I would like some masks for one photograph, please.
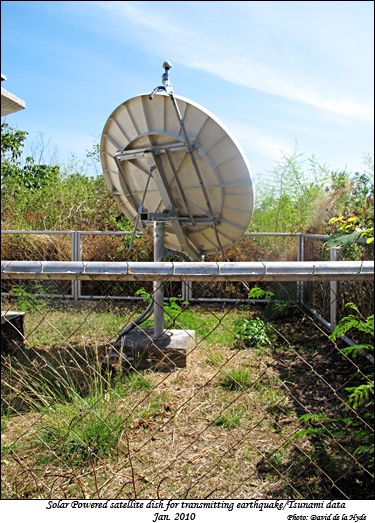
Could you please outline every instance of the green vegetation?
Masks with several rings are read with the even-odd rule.
[[[103,177],[88,177],[81,171],[82,167],[73,165],[68,168],[38,162],[31,156],[23,160],[22,153],[27,133],[15,129],[3,122],[1,126],[1,146],[2,228],[19,229],[55,229],[59,230],[80,229],[108,230],[120,228],[124,225],[124,217],[119,214],[116,204],[109,196]],[[131,225],[126,222],[127,228]]]
[[[116,451],[124,419],[116,412],[109,412],[106,405],[105,396],[91,396],[84,399],[77,396],[73,402],[49,407],[46,415],[35,437],[37,444],[47,450],[50,459],[60,459],[62,464],[69,466],[75,466],[94,461],[104,457],[111,457]]]
[[[214,350],[210,349],[206,352],[206,354],[205,363],[214,367],[218,367],[222,365],[224,363],[224,359],[222,355],[218,352]]]
[[[182,302],[176,297],[172,297],[164,304],[164,309],[166,324],[166,328],[176,328],[176,324],[178,324],[179,318],[182,314],[185,309],[187,309],[188,304],[187,300]]]
[[[163,412],[165,407],[165,403],[167,399],[166,394],[154,397],[138,412],[137,417],[144,421],[144,420],[148,420],[157,416]]]
[[[128,391],[138,391],[147,390],[152,387],[152,383],[143,375],[138,372],[132,372],[125,376],[123,383]]]
[[[164,302],[164,312],[165,328],[176,328],[176,324],[178,324],[180,317],[183,313],[185,322],[189,314],[188,312],[184,314],[185,310],[186,310],[189,303],[186,301],[182,301],[176,297],[172,297]],[[146,303],[150,303],[152,299],[152,293],[148,292],[143,288],[141,288],[136,291],[135,295],[143,298]]]
[[[341,336],[347,333],[353,329],[355,330],[370,335],[373,339],[374,335],[374,313],[365,318],[361,313],[356,304],[351,302],[346,304],[346,308],[349,308],[353,310],[355,314],[349,314],[342,318],[332,333],[330,337],[332,340],[336,340]],[[373,344],[368,343],[366,344],[355,344],[342,349],[342,353],[355,357],[364,352],[373,352],[374,350]]]
[[[135,306],[118,306],[110,304],[104,308],[96,303],[92,304],[81,304],[78,314],[75,306],[65,302],[59,307],[52,303],[49,305],[44,302],[40,301],[37,307],[33,307],[35,296],[29,302],[28,292],[22,293],[23,301],[17,303],[17,309],[28,311],[25,334],[29,348],[47,349],[52,347],[67,348],[76,344],[80,345],[83,337],[87,331],[87,323],[94,322],[95,332],[95,339],[100,343],[105,344],[119,332],[125,324],[136,318],[140,310]],[[230,310],[220,307],[208,314],[203,308],[198,307],[193,310],[191,307],[185,308],[174,322],[174,328],[183,328],[187,330],[194,330],[197,342],[204,341],[209,347],[222,346],[232,346],[236,337],[232,327],[244,314],[234,308]],[[153,327],[153,318],[142,323],[142,328]],[[3,306],[7,311],[11,306],[7,304]],[[43,316],[48,314],[48,318]]]
[[[30,292],[21,285],[13,285],[9,291],[16,304],[17,309],[21,311],[26,312],[34,309],[35,311],[39,306],[43,307],[44,301],[37,298],[35,294],[39,292],[43,292],[43,290],[37,283],[34,287],[33,292]]]
[[[220,385],[226,389],[234,391],[242,390],[250,386],[251,380],[250,371],[245,367],[240,367],[235,369],[231,369],[224,371],[222,377],[220,381]]]
[[[374,426],[374,370],[372,365],[371,371],[362,375],[356,384],[345,388],[348,394],[347,402],[348,407],[359,413],[366,423],[365,427],[359,422],[357,417],[350,419],[349,427],[352,433],[351,442],[355,446],[354,453],[370,470],[374,471],[374,444],[372,427]],[[374,316],[373,314],[365,318],[354,303],[347,304],[356,314],[351,314],[341,319],[330,337],[335,340],[341,335],[349,332],[355,330],[366,334],[372,343],[363,343],[352,345],[341,350],[345,355],[355,359],[362,358],[369,354],[374,352]]]
[[[32,156],[24,158],[23,151],[28,132],[15,129],[6,123],[1,124],[1,141],[2,229],[109,230],[131,230],[131,223],[120,213],[114,200],[110,197],[103,176],[89,176],[85,174],[86,166],[75,161],[66,167],[43,161],[44,152],[42,143],[38,159]],[[257,203],[249,231],[300,232],[332,233],[334,242],[343,234],[362,235],[370,241],[373,236],[373,160],[369,155],[363,159],[364,167],[362,172],[353,174],[346,171],[332,171],[314,158],[307,159],[297,150],[287,156],[268,173],[270,183],[257,188]],[[44,237],[13,238],[8,237],[3,239],[3,253],[16,256],[17,252],[30,253],[31,258],[36,259],[36,254],[42,254],[44,258],[66,259],[70,247],[69,238],[54,238],[53,246]],[[83,253],[89,259],[123,259],[127,250],[129,238],[117,238],[115,242],[106,237],[92,238],[88,252]],[[151,258],[151,250],[145,238],[137,237],[134,248],[138,258]],[[278,242],[278,259],[288,255],[293,243],[287,238]],[[87,161],[99,165],[98,148],[97,144],[87,154]],[[268,238],[258,238],[255,243],[259,248],[266,246],[271,253],[274,249]],[[350,250],[354,256],[362,247],[356,246]],[[238,256],[235,248],[233,256]]]
[[[335,233],[337,226],[344,220],[346,225],[358,227],[364,232],[370,233],[373,227],[374,205],[373,158],[368,155],[363,158],[363,172],[352,174],[347,171],[332,171],[326,166],[321,164],[314,158],[307,159],[296,150],[291,155],[287,156],[267,174],[272,180],[271,187],[262,185],[257,191],[257,204],[253,218],[250,224],[250,231],[289,232],[306,232]]]
[[[100,367],[97,354],[93,363],[88,363],[91,357],[91,351],[83,350],[78,350],[53,351],[49,354],[40,353],[36,355],[21,351],[21,358],[13,362],[3,361],[2,388],[4,394],[12,398],[13,409],[17,412],[32,410],[36,411],[57,403],[75,401],[77,397],[85,396],[89,392],[97,394],[103,394],[110,376],[100,374]],[[8,404],[3,407],[8,411]]]
[[[335,415],[318,408],[314,413],[300,411],[305,401],[310,411],[315,397],[330,409],[330,388],[305,397],[309,388],[305,369],[294,370],[293,365],[306,358],[303,345],[298,346],[298,338],[291,340],[291,345],[281,345],[283,338],[277,338],[275,351],[237,350],[234,328],[245,311],[231,308],[204,309],[190,306],[179,314],[178,321],[182,328],[194,328],[201,341],[191,355],[188,368],[169,373],[147,371],[105,374],[101,365],[105,345],[115,325],[122,325],[125,316],[134,314],[131,309],[116,307],[111,310],[90,310],[90,304],[59,310],[49,310],[48,318],[63,330],[53,344],[48,344],[48,332],[37,311],[30,308],[26,325],[28,348],[10,358],[2,357],[4,415],[2,429],[4,496],[10,498],[39,497],[48,491],[57,497],[98,496],[97,485],[109,485],[102,493],[104,497],[155,497],[155,478],[163,466],[167,466],[170,479],[164,482],[163,495],[176,496],[200,477],[202,464],[215,472],[204,486],[198,482],[192,494],[196,496],[211,492],[215,486],[216,476],[229,492],[234,480],[241,486],[241,494],[248,497],[252,491],[242,481],[243,475],[259,471],[255,484],[264,497],[274,497],[272,486],[282,486],[282,497],[293,492],[295,498],[311,495],[321,498],[331,490],[322,481],[321,469],[332,478],[355,477],[365,492],[368,486],[357,463],[371,471],[371,442],[366,439],[366,424],[371,425],[368,409],[373,396],[343,374],[343,387],[357,387],[356,395],[349,399],[347,412],[337,411]],[[331,383],[336,377],[336,368],[328,365],[316,372],[327,372],[323,382]],[[35,476],[17,477],[19,459]],[[357,366],[363,356],[343,352],[344,359],[354,358]],[[284,339],[297,333],[292,319]],[[247,312],[249,321],[256,315],[250,308]],[[90,320],[77,329],[82,319],[90,316]],[[371,321],[360,317],[360,321],[371,327]],[[323,358],[325,346],[315,352]],[[351,451],[341,458],[343,446]],[[325,337],[332,350],[334,342]],[[68,345],[64,333],[70,333]],[[355,391],[347,390],[347,399]]]
[[[315,413],[307,413],[300,416],[304,427],[296,433],[296,437],[309,437],[314,444],[313,458],[319,462],[323,459],[330,468],[333,475],[339,477],[348,466],[348,456],[343,455],[340,460],[333,449],[337,446],[345,449],[348,454],[354,456],[358,463],[372,474],[374,470],[374,441],[373,437],[374,415],[374,378],[373,365],[368,365],[367,372],[359,371],[354,383],[345,387],[346,395],[345,399],[347,416],[333,417],[323,411]],[[350,303],[346,305],[355,312],[341,319],[330,338],[337,341],[340,336],[349,332],[355,337],[357,332],[366,334],[372,341],[368,343],[355,344],[341,349],[342,353],[347,357],[357,361],[374,351],[374,315],[364,318],[355,303]]]
[[[374,235],[374,177],[373,158],[367,156],[364,160],[365,170],[361,173],[356,173],[349,179],[345,173],[339,173],[334,178],[334,182],[337,190],[340,194],[339,203],[337,207],[336,215],[328,221],[330,228],[333,233],[329,245],[340,247],[352,244],[359,238],[365,238],[367,244],[373,243]]]
[[[307,232],[309,228],[321,224],[322,217],[316,210],[324,208],[327,197],[324,186],[328,186],[330,176],[328,168],[319,164],[316,159],[305,160],[302,154],[296,150],[290,155],[285,157],[268,175],[273,181],[271,188],[262,186],[257,189],[258,203],[250,227],[252,231],[289,232]]]
[[[7,413],[5,409],[2,404],[1,407],[1,434],[3,434],[6,430],[9,418],[10,418],[10,416],[8,412]]]
[[[223,413],[214,420],[214,424],[221,427],[230,429],[238,427],[241,425],[241,419],[242,417],[240,409],[229,409]]]
[[[253,286],[248,293],[248,298],[251,299],[265,299],[270,300],[275,296],[274,292],[269,290],[265,290],[257,286]]]
[[[256,317],[253,319],[243,319],[238,322],[235,327],[235,332],[239,339],[239,341],[247,347],[256,347],[271,346],[272,342],[268,333],[267,324],[261,319]]]

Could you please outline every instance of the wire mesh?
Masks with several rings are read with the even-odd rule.
[[[25,311],[24,323],[12,324],[9,313],[2,316],[2,496],[9,499],[44,498],[216,498],[362,499],[373,495],[373,367],[363,353],[348,352],[342,342],[330,338],[329,333],[295,298],[286,284],[276,283],[264,303],[193,303],[177,295],[167,297],[164,314],[166,333],[176,330],[185,335],[186,347],[177,358],[175,352],[162,350],[152,337],[153,317],[136,329],[146,346],[136,354],[125,340],[119,344],[114,341],[124,325],[134,321],[152,297],[152,291],[138,281],[139,302],[113,302],[109,298],[113,290],[110,282],[99,282],[101,299],[72,302],[63,297],[68,291],[70,282],[49,282],[55,298],[48,299],[35,292],[35,284],[24,280],[13,283],[2,303],[2,312]],[[370,335],[353,327],[354,340],[364,345]],[[360,281],[354,281],[351,301],[355,300]],[[193,282],[195,295],[205,292],[199,289],[200,282]],[[274,299],[291,295],[291,299]]]

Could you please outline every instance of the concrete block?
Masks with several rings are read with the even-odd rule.
[[[153,339],[153,329],[148,329],[144,330],[134,329],[122,339],[121,347],[119,351],[123,352],[124,356],[135,369],[140,370],[151,368],[156,371],[170,372],[178,368],[183,368],[187,366],[188,362],[188,355],[195,345],[195,331],[189,330],[168,330],[158,339]]]

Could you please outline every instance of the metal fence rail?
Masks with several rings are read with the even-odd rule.
[[[146,281],[180,281],[184,280],[195,281],[279,281],[323,280],[327,281],[350,280],[372,280],[374,272],[374,262],[369,261],[355,262],[336,261],[324,262],[65,262],[1,261],[1,268],[2,278],[7,279],[72,280],[70,279],[85,280]]]
[[[82,242],[84,237],[97,236],[132,236],[132,231],[76,231],[68,230],[64,231],[48,230],[4,230],[0,233],[7,235],[12,235],[16,234],[25,235],[57,235],[68,234],[71,238],[71,261],[82,261]],[[298,233],[276,233],[272,232],[256,233],[245,232],[245,236],[251,238],[295,238],[297,243],[297,261],[304,261],[304,238],[312,238],[322,240],[327,240],[329,236]],[[182,281],[181,288],[181,295],[183,300],[205,302],[203,301],[211,302],[215,301],[225,303],[227,300],[231,301],[232,297],[222,296],[214,298],[210,297],[202,297],[194,291],[191,282]],[[81,280],[72,280],[71,293],[63,295],[76,301],[83,299],[101,299],[102,297],[94,294],[86,295],[82,292]],[[109,296],[112,300],[137,300],[138,297],[131,295],[112,295]],[[303,302],[303,282],[297,282],[297,301]],[[142,236],[142,232],[138,234]]]

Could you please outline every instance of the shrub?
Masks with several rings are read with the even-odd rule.
[[[271,346],[271,340],[269,336],[267,331],[267,327],[266,323],[262,320],[258,318],[252,319],[245,319],[241,320],[236,324],[235,328],[235,332],[239,340],[244,343],[248,347],[252,347]]]
[[[374,382],[373,369],[367,373],[366,368],[358,376],[355,384],[345,388],[346,394],[346,409],[348,413],[346,417],[330,417],[324,412],[303,414],[299,419],[303,422],[303,428],[296,433],[296,437],[308,436],[314,444],[313,458],[318,460],[322,455],[326,461],[328,456],[332,455],[330,466],[334,474],[341,478],[346,477],[351,481],[355,480],[357,484],[363,486],[373,480],[374,460],[374,444],[372,427],[374,422]],[[355,304],[350,303],[346,306],[351,308],[355,313],[342,318],[330,337],[334,341],[340,336],[350,331],[363,333],[373,338],[374,332],[374,315],[364,318]],[[359,359],[373,350],[373,343],[364,343],[350,346],[340,350],[348,357]],[[330,448],[338,443],[346,448],[349,455],[353,456],[350,468],[345,461],[338,459],[336,452],[330,452]],[[368,475],[364,474],[364,470],[368,471]]]

